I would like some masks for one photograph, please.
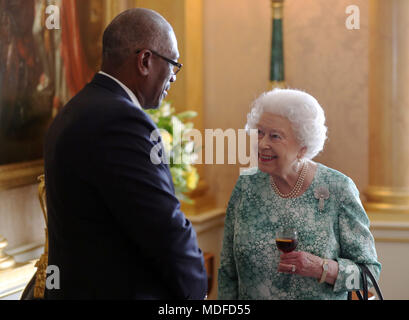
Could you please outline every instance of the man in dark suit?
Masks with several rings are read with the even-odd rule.
[[[157,128],[141,108],[158,108],[181,66],[177,61],[179,55],[176,38],[172,28],[164,18],[154,11],[139,8],[127,10],[114,19],[104,32],[102,71],[63,108],[52,124],[47,134],[45,144],[45,170],[48,212],[49,246],[49,265],[56,265],[60,271],[60,289],[46,289],[46,299],[203,299],[207,290],[207,280],[203,255],[197,244],[196,234],[191,224],[180,210],[180,204],[174,194],[174,187],[168,166],[163,163],[157,165],[151,162],[151,152],[158,142],[151,138],[152,132]]]

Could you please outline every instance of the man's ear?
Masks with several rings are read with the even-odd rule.
[[[149,73],[151,69],[152,59],[152,53],[149,51],[145,51],[145,50],[135,55],[136,63],[136,67],[139,72],[142,76],[147,76]]]

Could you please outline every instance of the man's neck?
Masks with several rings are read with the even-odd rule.
[[[99,73],[105,76],[110,78],[116,82],[117,82],[117,84],[121,86],[123,90],[127,93],[132,102],[139,108],[141,108],[140,100],[139,99],[131,89],[124,83],[113,75],[101,70]]]
[[[103,63],[101,69],[101,71],[113,77],[118,80],[128,88],[130,89],[135,96],[139,102],[140,106],[144,106],[145,99],[144,98],[139,89],[136,87],[139,87],[132,84],[136,82],[134,81],[130,78],[130,74],[129,69],[125,71],[123,66],[119,67],[113,67],[112,65]]]

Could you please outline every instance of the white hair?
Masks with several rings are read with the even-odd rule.
[[[305,146],[307,150],[304,157],[308,159],[313,159],[316,155],[322,151],[327,137],[327,128],[325,125],[325,115],[322,108],[315,98],[305,92],[292,89],[276,89],[264,93],[253,102],[250,113],[247,116],[247,120],[246,129],[249,134],[249,129],[257,129],[257,125],[262,114],[267,112],[287,118],[291,124],[297,139],[301,147]]]

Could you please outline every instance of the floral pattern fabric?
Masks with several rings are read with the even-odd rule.
[[[347,291],[361,288],[359,269],[355,263],[365,263],[378,279],[381,267],[378,261],[373,237],[369,229],[369,221],[359,198],[359,192],[351,179],[343,174],[318,163],[315,176],[309,188],[300,197],[293,199],[285,199],[278,196],[270,186],[269,175],[254,167],[240,176],[231,196],[226,212],[224,236],[218,280],[219,299],[347,299]],[[320,284],[316,279],[293,274],[279,273],[278,268],[280,253],[275,244],[275,233],[281,227],[294,228],[298,231],[298,245],[296,250],[308,252],[321,257],[338,261],[339,270],[334,286],[327,283]],[[320,211],[320,199],[314,195],[314,191],[328,189],[329,197],[323,201]]]

